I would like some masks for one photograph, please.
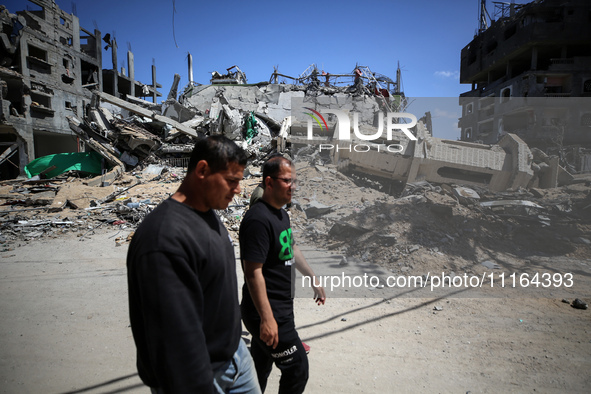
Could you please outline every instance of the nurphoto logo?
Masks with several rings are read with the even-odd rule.
[[[330,129],[323,114],[331,114],[337,117],[337,122],[334,136],[339,142],[348,141],[352,141],[352,136],[351,129],[356,139],[364,141],[376,141],[383,138],[385,127],[386,133],[386,141],[392,141],[396,139],[397,143],[387,144],[349,144],[348,146],[340,144],[320,144],[320,151],[336,149],[337,151],[344,150],[359,152],[366,152],[372,150],[372,148],[393,153],[400,153],[404,151],[404,147],[399,143],[399,139],[392,136],[395,130],[402,132],[410,141],[416,141],[417,137],[409,130],[417,125],[417,119],[414,114],[403,112],[388,112],[384,117],[384,113],[378,111],[378,126],[376,130],[373,134],[365,134],[360,131],[359,126],[359,112],[349,112],[337,109],[323,109],[318,111],[308,107],[304,107],[305,110],[312,111],[303,113],[309,116],[307,124],[307,140],[320,140],[313,135],[313,120],[317,123],[321,131]],[[405,119],[410,119],[409,123],[404,122]],[[352,114],[352,121],[349,115]]]

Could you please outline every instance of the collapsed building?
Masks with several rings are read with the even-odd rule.
[[[430,113],[426,113],[411,128],[415,141],[400,131],[393,132],[393,138],[388,139],[385,130],[370,145],[358,139],[357,144],[339,140],[337,134],[339,120],[330,114],[324,128],[320,125],[308,126],[312,122],[303,109],[316,111],[320,115],[326,111],[339,110],[358,115],[360,126],[366,135],[375,135],[380,113],[404,113],[408,100],[400,88],[400,69],[395,80],[373,72],[366,66],[356,66],[353,72],[346,74],[332,74],[318,70],[314,64],[297,77],[280,74],[276,69],[268,82],[251,85],[238,82],[227,75],[224,83],[195,86],[190,84],[180,96],[178,102],[169,99],[163,112],[173,118],[180,113],[179,108],[188,108],[197,114],[191,119],[178,117],[178,121],[184,121],[204,134],[223,133],[235,140],[239,140],[252,156],[271,149],[288,150],[293,154],[315,147],[320,155],[339,166],[342,171],[356,171],[380,179],[392,192],[399,191],[405,184],[421,181],[475,185],[496,191],[529,187],[552,187],[572,181],[572,177],[554,161],[542,154],[533,154],[525,143],[516,135],[509,135],[496,145],[489,145],[432,138]],[[246,125],[248,119],[254,119],[256,134],[249,138]],[[396,144],[403,148],[394,151],[388,148]],[[310,126],[313,137],[306,133]],[[280,77],[284,80],[277,84]]]
[[[433,137],[430,111],[418,118],[406,112],[409,101],[402,90],[400,66],[394,79],[373,71],[367,66],[356,65],[350,73],[332,73],[320,70],[314,63],[298,76],[285,75],[275,69],[268,82],[248,83],[245,72],[235,65],[222,72],[213,72],[208,85],[197,84],[192,77],[192,59],[189,54],[189,82],[179,96],[177,91],[180,78],[177,74],[167,100],[156,105],[158,95],[154,70],[152,85],[146,86],[133,79],[133,53],[128,53],[129,76],[116,70],[116,41],[107,35],[103,39],[113,56],[113,70],[101,70],[100,31],[92,33],[78,27],[78,19],[61,11],[53,1],[32,0],[42,11],[24,11],[13,16],[3,9],[3,46],[12,48],[13,57],[5,56],[1,70],[3,87],[0,129],[8,147],[0,158],[7,167],[10,158],[18,152],[20,173],[31,159],[48,153],[90,150],[98,152],[103,158],[102,175],[93,184],[108,185],[124,171],[158,162],[168,165],[186,165],[195,139],[206,135],[224,134],[244,147],[255,165],[275,150],[296,155],[313,151],[318,160],[335,163],[342,172],[375,178],[392,193],[400,192],[406,184],[420,181],[478,186],[494,191],[534,187],[555,187],[573,182],[576,169],[560,157],[552,156],[537,148],[530,149],[521,132],[507,132],[495,143],[481,144],[475,140],[453,141]],[[54,33],[68,36],[64,40],[56,39],[54,43],[42,33],[42,23],[60,26]],[[45,135],[69,140],[67,145],[41,139]],[[484,91],[482,87],[475,88],[474,93]],[[152,96],[152,103],[141,98]],[[62,109],[61,99],[66,100]]]
[[[0,4],[0,151],[0,179],[10,179],[24,173],[24,167],[33,159],[50,154],[83,151],[84,148],[70,131],[67,115],[85,118],[95,90],[119,97],[143,98],[150,97],[155,103],[160,94],[157,90],[159,86],[155,80],[155,66],[152,66],[152,84],[147,85],[135,80],[133,53],[127,52],[128,70],[117,71],[117,41],[107,33],[101,40],[101,32],[96,28],[92,31],[81,27],[77,15],[65,13],[53,0],[29,0],[28,9],[13,14]],[[102,44],[112,52],[113,69],[109,70],[102,67]]]
[[[4,202],[0,241],[29,240],[48,234],[74,231],[82,238],[104,224],[123,227],[139,223],[159,201],[169,195],[182,177],[196,138],[222,133],[244,147],[250,158],[245,174],[244,191],[222,215],[222,221],[235,232],[248,203],[247,186],[254,188],[260,175],[259,163],[275,151],[291,153],[298,166],[301,196],[294,203],[295,227],[323,247],[348,248],[347,255],[395,264],[399,258],[421,261],[427,256],[463,240],[457,250],[468,250],[474,238],[498,239],[498,234],[509,228],[507,238],[543,234],[534,246],[571,250],[574,243],[587,245],[586,228],[571,225],[588,219],[590,205],[588,184],[560,155],[551,155],[528,144],[522,132],[507,132],[498,140],[486,144],[470,140],[453,141],[434,137],[430,111],[419,117],[407,112],[410,100],[402,91],[400,68],[393,79],[358,64],[347,73],[328,73],[312,64],[301,75],[284,75],[276,68],[267,82],[249,83],[245,72],[235,65],[222,72],[213,72],[208,85],[196,83],[192,77],[192,59],[189,54],[189,83],[177,94],[180,78],[177,74],[166,100],[158,105],[155,77],[151,86],[130,88],[132,61],[129,78],[121,71],[100,69],[100,32],[85,38],[94,47],[96,60],[90,59],[88,44],[80,46],[79,62],[72,63],[73,87],[61,86],[54,74],[57,56],[73,49],[36,38],[39,32],[26,36],[34,17],[59,23],[56,3],[38,0],[32,3],[53,5],[42,12],[2,13],[12,21],[2,25],[2,46],[10,45],[25,59],[0,66],[2,89],[1,143],[9,148],[0,154],[2,166],[8,167],[16,145],[19,161],[28,171],[28,159],[57,151],[56,144],[65,152],[87,151],[98,157],[98,176],[90,179],[75,172],[76,179],[43,161],[30,179],[1,182],[0,197]],[[43,53],[33,48],[41,48],[47,52],[46,72],[16,68],[19,64],[34,65]],[[51,117],[34,115],[44,111],[31,102],[32,98],[48,97]],[[76,144],[43,143],[41,130],[55,138],[66,138]],[[53,91],[44,94],[32,93],[40,82]],[[559,240],[547,241],[556,228],[566,235]],[[66,95],[76,106],[58,107]],[[89,80],[91,68],[87,64],[96,65],[99,72]],[[76,26],[77,18],[65,14],[64,20]],[[22,46],[23,38],[33,40],[33,46]],[[14,170],[7,178],[15,178],[20,172]],[[569,185],[555,190],[539,190],[563,185]],[[382,235],[386,222],[393,225]],[[16,21],[28,27],[19,31]],[[486,230],[492,217],[496,225]],[[108,36],[102,40],[117,46]],[[29,147],[44,145],[31,153]],[[151,193],[163,185],[167,190]],[[37,213],[52,213],[51,219]],[[352,236],[362,235],[353,243]],[[152,96],[152,102],[141,99]]]
[[[462,141],[496,144],[507,133],[515,134],[531,147],[560,158],[560,164],[572,173],[591,172],[591,39],[591,26],[589,19],[591,4],[586,0],[537,0],[526,4],[521,4],[494,2],[495,11],[492,17],[488,13],[485,1],[481,1],[479,29],[474,38],[461,52],[460,83],[471,84],[471,90],[460,95],[462,114],[459,123]]]

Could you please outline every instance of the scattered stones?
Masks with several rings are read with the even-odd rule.
[[[419,245],[413,245],[409,247],[408,252],[409,254],[417,251],[421,248]]]
[[[580,309],[584,310],[588,309],[588,304],[578,298],[577,298],[572,302],[571,306],[576,309]]]
[[[487,260],[480,263],[480,264],[490,269],[500,269],[501,267],[500,265],[496,263],[491,260]]]

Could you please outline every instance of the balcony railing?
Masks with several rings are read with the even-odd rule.
[[[569,92],[565,93],[545,93],[544,96],[547,97],[571,97],[571,93]]]
[[[552,65],[567,64],[574,64],[574,58],[551,58],[550,61]]]

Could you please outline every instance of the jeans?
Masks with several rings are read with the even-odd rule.
[[[214,386],[217,392],[221,394],[261,394],[253,360],[247,347],[241,338],[237,351],[234,353],[233,358],[220,368],[214,371]],[[151,388],[152,394],[164,394],[163,390]]]
[[[253,360],[249,351],[243,340],[241,338],[239,346],[231,361],[223,367],[214,372],[214,385],[218,392],[232,394],[246,393],[260,394],[261,392],[259,385]]]

